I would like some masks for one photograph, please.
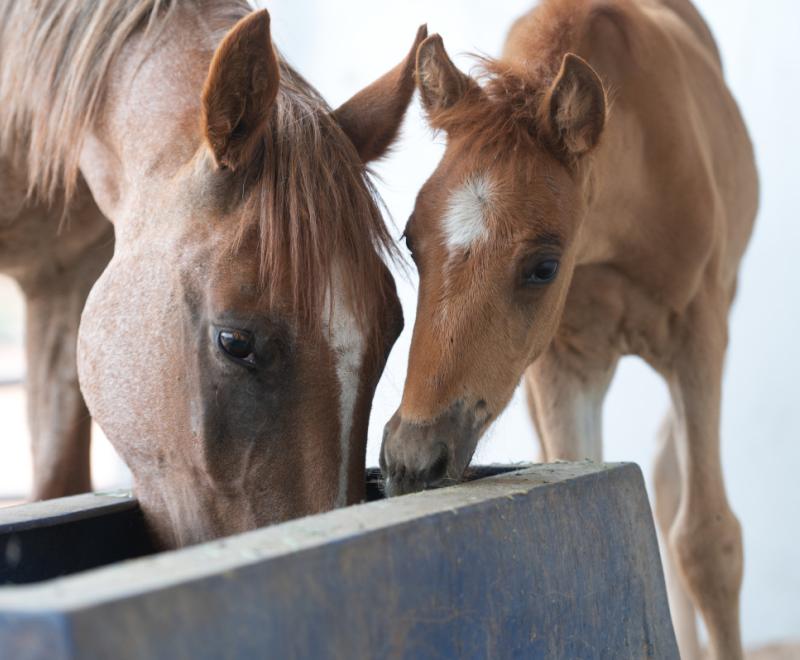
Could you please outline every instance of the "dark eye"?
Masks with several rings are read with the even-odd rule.
[[[408,233],[403,233],[403,239],[405,240],[406,246],[411,256],[413,257],[415,253],[414,248],[414,244],[412,238]]]
[[[225,329],[218,332],[218,344],[221,349],[232,358],[252,364],[255,364],[254,345],[254,339],[253,334],[247,331],[234,329]]]
[[[523,278],[524,284],[529,285],[547,284],[553,281],[557,275],[559,264],[558,260],[551,258],[537,261],[526,267],[523,271]]]

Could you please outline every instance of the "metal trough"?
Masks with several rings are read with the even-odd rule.
[[[88,495],[0,510],[0,584],[0,633],[0,658],[342,658],[677,658],[654,527],[640,471],[634,464],[561,463],[523,468],[477,468],[475,476],[493,475],[454,487],[383,501],[368,474],[371,502],[176,551],[153,554],[135,499],[126,496]]]

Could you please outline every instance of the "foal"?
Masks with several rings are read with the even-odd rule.
[[[0,162],[3,174],[0,218],[16,240],[1,246],[0,266],[21,281],[29,301],[29,349],[37,497],[48,497],[88,489],[88,416],[77,385],[78,378],[89,409],[133,472],[137,496],[159,542],[166,547],[190,543],[363,499],[366,432],[373,391],[403,320],[393,281],[382,258],[391,247],[363,164],[383,154],[393,140],[413,92],[414,53],[425,32],[422,28],[407,60],[333,112],[312,87],[283,61],[271,43],[269,15],[237,0],[190,3],[149,0],[17,0],[0,9]],[[63,206],[67,211],[62,233],[57,232]],[[78,335],[77,319],[90,288]]]
[[[720,384],[727,339],[727,315],[734,296],[738,266],[753,227],[758,195],[753,151],[739,111],[724,82],[718,53],[708,28],[688,0],[547,0],[513,25],[501,59],[485,62],[484,85],[459,71],[449,59],[439,36],[428,37],[417,53],[417,80],[431,126],[448,134],[444,158],[420,192],[404,234],[421,276],[418,306],[402,403],[385,430],[381,461],[389,493],[404,493],[459,480],[484,430],[505,407],[522,376],[547,460],[602,459],[601,416],[603,400],[620,356],[631,353],[645,358],[669,383],[673,406],[666,419],[656,471],[656,514],[668,548],[671,597],[683,656],[698,657],[692,602],[707,623],[713,657],[727,660],[741,657],[738,602],[742,571],[741,531],[726,498],[719,451]]]

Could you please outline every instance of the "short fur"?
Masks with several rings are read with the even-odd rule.
[[[425,33],[424,26],[401,63],[342,106],[349,121],[341,123],[315,90],[283,61],[272,45],[268,15],[238,0],[201,0],[193,3],[164,0],[9,0],[0,11],[0,269],[21,283],[28,303],[28,397],[33,441],[35,498],[55,497],[89,490],[89,410],[133,472],[137,495],[157,540],[165,546],[182,545],[329,508],[362,498],[366,434],[372,394],[390,349],[402,327],[402,313],[385,260],[393,251],[366,168],[367,159],[381,156],[393,140],[413,92],[413,55]],[[250,339],[248,355],[233,355],[222,338],[232,331]],[[356,328],[361,336],[352,346],[340,328]]]
[[[47,203],[56,203],[61,194],[69,200],[75,192],[79,174],[79,157],[83,141],[101,106],[106,77],[114,59],[132,35],[144,29],[148,33],[168,27],[177,0],[99,0],[95,2],[65,2],[61,0],[43,0],[34,4],[16,1],[5,2],[0,10],[0,48],[4,63],[15,61],[28,63],[24,69],[5,65],[0,70],[0,154],[12,154],[26,167],[28,193]],[[204,15],[209,25],[209,41],[213,40],[220,25],[229,25],[231,18],[242,16],[250,10],[247,0],[234,0],[222,8],[213,8]]]
[[[380,459],[390,493],[403,493],[453,482],[461,477],[484,430],[507,404],[522,378],[546,460],[602,459],[602,403],[621,355],[640,355],[667,380],[672,397],[656,468],[656,513],[665,542],[671,601],[682,657],[699,658],[694,608],[702,615],[709,631],[711,658],[742,658],[738,602],[743,566],[740,526],[726,498],[719,453],[720,388],[727,338],[727,317],[735,293],[738,268],[752,230],[758,203],[758,177],[747,129],[723,77],[718,51],[707,27],[689,0],[545,0],[512,26],[501,58],[483,61],[483,75],[473,80],[452,66],[439,37],[430,37],[418,51],[418,83],[432,127],[447,132],[448,143],[441,163],[422,188],[406,230],[420,274],[419,300],[402,403],[386,428]],[[494,189],[486,236],[455,262],[447,259],[448,208],[455,192],[476,173],[489,178]]]

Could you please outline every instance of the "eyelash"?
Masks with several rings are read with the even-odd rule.
[[[406,243],[406,248],[413,259],[415,254],[413,241],[408,233],[404,232],[400,239]]]

